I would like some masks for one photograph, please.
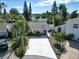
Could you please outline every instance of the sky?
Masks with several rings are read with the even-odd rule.
[[[5,7],[8,13],[11,8],[15,8],[19,10],[19,12],[21,12],[22,14],[23,10],[24,1],[26,1],[28,6],[29,6],[30,1],[32,5],[32,13],[43,13],[47,11],[47,10],[50,11],[51,11],[52,6],[54,1],[56,1],[58,7],[60,3],[64,3],[66,6],[68,10],[66,10],[70,13],[75,10],[78,10],[79,13],[79,0],[0,0],[0,2],[4,2],[7,6],[8,7]]]

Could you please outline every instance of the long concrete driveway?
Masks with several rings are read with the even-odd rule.
[[[29,47],[25,55],[28,56],[30,55],[31,57],[27,59],[32,59],[32,55],[34,57],[34,59],[40,59],[41,57],[43,57],[42,59],[57,59],[56,55],[55,54],[49,42],[48,38],[43,38],[43,37],[42,38],[40,37],[40,38],[30,38],[30,41],[29,41]],[[40,56],[40,58],[35,58],[36,56]],[[35,57],[34,57],[35,54]],[[45,58],[44,57],[45,57]],[[47,58],[46,58],[47,57]]]
[[[30,38],[28,48],[26,51],[25,56],[21,59],[57,59],[57,58],[49,42],[48,38],[43,36],[44,37],[41,37],[37,38],[39,37],[34,37]],[[13,54],[12,54],[9,59],[20,59],[18,58]],[[6,59],[10,53],[9,53],[5,55],[3,59]]]

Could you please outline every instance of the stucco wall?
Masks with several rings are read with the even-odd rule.
[[[69,20],[66,25],[66,32],[67,36],[69,34],[74,34],[74,38],[76,41],[79,37],[79,18],[74,18],[76,19]],[[73,28],[74,23],[75,24],[78,24],[78,28]]]
[[[63,25],[57,26],[55,27],[55,31],[58,32],[58,28],[60,27],[62,32],[65,32],[65,29],[66,25],[64,23]]]
[[[74,34],[74,39],[77,40],[78,40],[79,36],[79,16],[78,18],[70,19],[69,20],[65,22],[65,24],[58,26],[55,27],[55,31],[57,32],[59,27],[61,28],[61,31],[66,33],[66,35],[73,34]],[[75,24],[78,24],[78,28],[73,28],[74,23]]]

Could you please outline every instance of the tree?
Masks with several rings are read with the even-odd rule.
[[[53,17],[54,16],[50,15],[49,16],[47,19],[47,23],[49,24],[53,24]]]
[[[28,24],[27,23],[20,15],[21,19],[17,18],[20,19],[16,21],[14,27],[12,29],[12,34],[13,40],[12,38],[12,43],[11,47],[16,56],[20,58],[18,59],[22,59],[22,58],[25,54],[26,50],[28,46],[28,40],[27,33],[29,29],[27,29]],[[26,27],[26,25],[27,25],[27,26]],[[26,30],[27,30],[27,31],[26,32]]]
[[[3,2],[1,3],[0,1],[0,14],[2,12],[2,8],[6,7],[5,3]]]
[[[50,18],[49,17],[51,13],[47,10],[46,13],[46,18]]]
[[[4,14],[6,14],[6,9],[4,7]]]
[[[34,18],[37,19],[41,18],[40,17],[40,15],[38,15]]]
[[[66,4],[60,4],[59,9],[60,14],[62,17],[62,22],[66,21],[67,19],[67,9],[65,5]]]
[[[56,4],[56,1],[54,1],[53,5],[51,10],[54,15],[58,13],[58,8]]]
[[[57,26],[62,24],[62,17],[59,15],[55,15],[54,20],[55,18],[54,23],[54,25]]]
[[[29,19],[31,22],[32,18],[31,20],[32,12],[31,3],[29,3]]]
[[[26,21],[29,21],[29,18],[28,7],[26,3],[26,1],[24,1],[24,3],[23,14]]]
[[[71,20],[72,18],[76,18],[78,16],[77,11],[76,9],[75,11],[73,11],[70,15]]]
[[[47,18],[47,14],[46,13],[42,13],[44,14],[41,14],[42,19]]]
[[[46,12],[47,23],[50,24],[54,23],[53,22],[51,12],[48,12],[48,9]]]
[[[16,56],[20,58],[18,59],[23,59],[21,58],[25,55],[25,51],[24,48],[20,47],[16,49],[15,52]]]
[[[17,15],[19,15],[20,14],[18,10],[16,8],[12,8],[10,11],[10,14]]]
[[[51,18],[53,23],[55,23],[55,15],[58,14],[58,8],[56,4],[56,1],[54,1],[51,11],[53,13],[51,13],[53,17]]]

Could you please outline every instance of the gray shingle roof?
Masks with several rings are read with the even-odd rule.
[[[44,30],[42,31],[47,30],[48,30],[48,24],[45,22],[30,22],[28,23],[31,30],[34,31],[39,31]]]
[[[6,24],[4,23],[0,23],[0,32],[5,32],[7,28],[6,29]]]

